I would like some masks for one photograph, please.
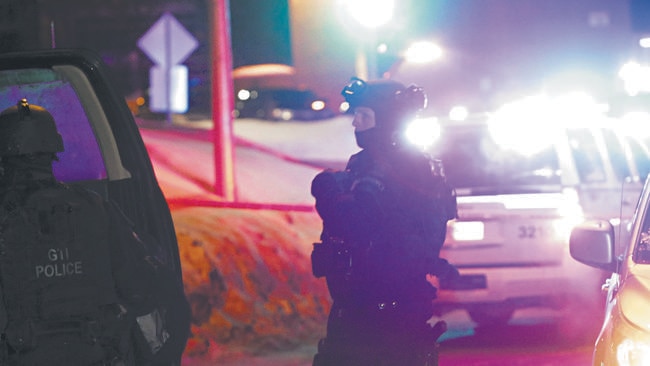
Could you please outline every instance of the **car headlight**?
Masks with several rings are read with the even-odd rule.
[[[405,134],[408,141],[417,146],[424,148],[426,148],[432,145],[439,139],[441,131],[440,130],[440,126],[436,118],[425,118],[423,119],[417,119],[411,122],[407,127]]]
[[[616,346],[616,358],[619,366],[635,366],[650,365],[650,344],[647,339],[643,340],[626,338]]]
[[[640,298],[633,297],[625,301],[619,298],[612,310],[612,317],[608,319],[607,327],[599,341],[597,354],[601,354],[606,359],[598,360],[605,364],[609,364],[613,363],[619,366],[637,366],[650,365],[650,334],[644,324],[638,324],[645,322],[646,316],[636,316],[634,315],[644,314],[646,310],[644,304],[648,304],[644,300],[640,305]],[[621,307],[627,307],[628,317],[622,313]],[[623,302],[629,302],[632,301],[635,306],[624,306]],[[611,349],[611,353],[608,357],[607,354]]]
[[[484,239],[485,232],[484,223],[479,221],[454,221],[451,225],[451,234],[452,238],[456,241],[479,241]]]
[[[321,100],[316,100],[311,103],[311,106],[310,106],[313,111],[320,111],[325,109],[325,102]]]

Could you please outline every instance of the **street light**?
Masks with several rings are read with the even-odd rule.
[[[436,44],[432,42],[426,41],[419,41],[412,44],[406,51],[404,57],[406,62],[417,63],[429,63],[435,61],[441,57],[443,52],[441,48]]]
[[[389,23],[392,19],[395,6],[395,0],[342,0],[341,3],[351,17],[360,25],[368,31],[368,35],[362,40],[356,56],[355,67],[355,71],[358,77],[365,79],[374,78],[376,73],[376,50],[374,49],[376,38],[376,30],[381,27]]]
[[[395,4],[394,0],[348,0],[344,2],[349,14],[360,24],[366,28],[371,29],[375,29],[388,23],[392,18]]]

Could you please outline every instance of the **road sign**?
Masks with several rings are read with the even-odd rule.
[[[198,46],[197,40],[169,13],[165,13],[138,41],[138,47],[156,64],[150,71],[150,87],[149,91],[150,99],[149,108],[155,112],[167,112],[186,113],[188,103],[188,74],[187,67],[178,64],[184,61]]]
[[[158,66],[153,66],[150,71],[150,86],[151,90],[165,91],[169,89],[169,94],[160,92],[156,93],[151,93],[149,103],[150,110],[157,112],[164,112],[168,111],[178,113],[185,113],[188,109],[188,70],[186,66],[182,65],[174,65],[169,69]]]
[[[198,46],[198,41],[169,13],[165,13],[159,19],[138,41],[138,47],[153,61],[158,65],[162,66],[175,65],[184,61]]]

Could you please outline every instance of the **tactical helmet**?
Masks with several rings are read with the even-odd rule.
[[[341,94],[350,105],[351,111],[358,107],[366,107],[371,109],[375,112],[376,136],[383,136],[383,140],[394,140],[396,132],[403,130],[417,112],[425,108],[427,104],[427,96],[423,89],[414,85],[407,87],[393,80],[381,79],[366,82],[358,78],[352,78],[349,84],[344,87]]]
[[[414,85],[407,87],[396,81],[384,79],[367,82],[356,77],[351,79],[349,84],[344,87],[341,93],[352,109],[361,106],[373,109],[396,108],[404,112],[410,112],[415,113],[425,108],[427,104],[427,98],[426,94],[422,88]]]
[[[0,156],[13,156],[40,153],[55,153],[64,151],[63,140],[58,132],[53,116],[45,109],[36,105],[29,105],[26,99],[20,99],[16,105],[8,108],[0,112]]]

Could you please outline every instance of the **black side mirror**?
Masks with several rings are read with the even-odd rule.
[[[614,228],[612,224],[604,220],[589,220],[575,227],[572,231],[570,238],[570,254],[576,260],[584,264],[611,272],[616,272],[618,263],[615,252],[615,243]]]

